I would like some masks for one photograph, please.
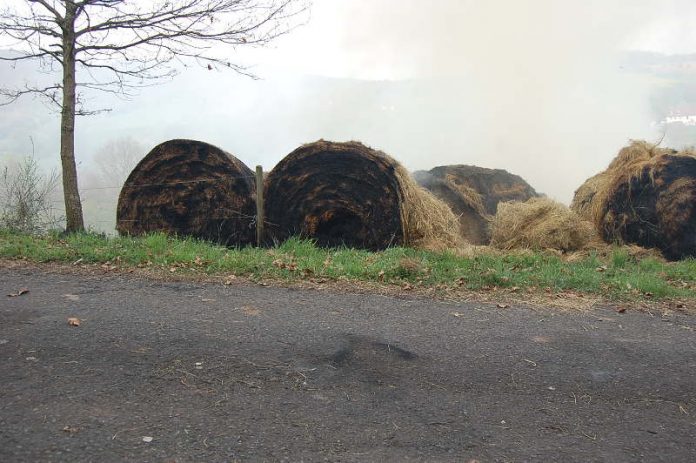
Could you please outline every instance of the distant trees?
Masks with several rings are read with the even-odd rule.
[[[141,143],[130,137],[121,137],[108,142],[99,149],[93,157],[94,164],[104,186],[114,186],[121,187],[135,166],[146,154],[146,149]]]
[[[135,87],[147,85],[175,75],[177,63],[190,60],[209,68],[223,68],[246,74],[248,70],[230,60],[227,54],[242,46],[261,46],[291,30],[297,23],[298,16],[309,7],[304,0],[9,0],[0,10],[0,37],[12,40],[16,53],[0,56],[0,60],[11,63],[28,60],[38,61],[44,71],[61,73],[60,81],[46,85],[26,84],[23,88],[0,89],[6,105],[25,95],[38,95],[61,109],[61,131],[60,152],[67,232],[83,231],[84,223],[78,186],[74,147],[76,116],[94,114],[96,110],[87,108],[80,88],[127,95]]]

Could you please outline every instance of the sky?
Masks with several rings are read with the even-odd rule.
[[[670,76],[624,69],[620,57],[628,52],[649,52],[665,55],[696,54],[696,3],[691,0],[433,0],[315,0],[307,22],[266,49],[238,49],[231,58],[251,66],[259,81],[225,71],[189,67],[168,83],[142,90],[133,98],[96,97],[91,105],[112,108],[109,113],[78,119],[76,131],[77,160],[86,178],[97,154],[108,143],[121,137],[135,140],[147,149],[170,138],[193,138],[218,145],[252,167],[260,163],[267,170],[300,144],[321,138],[339,141],[358,140],[391,154],[412,171],[448,164],[468,164],[504,169],[522,176],[537,190],[568,204],[576,188],[588,177],[601,170],[630,138],[661,139],[665,129],[654,124],[657,116],[650,102],[655,92],[672,85]],[[28,100],[0,109],[0,159],[30,153],[32,138],[36,157],[57,166],[58,117],[39,102]],[[0,84],[17,83],[37,75],[31,65],[12,70],[0,62]]]

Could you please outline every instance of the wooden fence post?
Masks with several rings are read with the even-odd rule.
[[[263,170],[262,166],[258,165],[256,167],[256,207],[257,211],[256,222],[256,230],[257,246],[261,248],[264,238],[264,203],[263,192],[264,188],[263,175]]]

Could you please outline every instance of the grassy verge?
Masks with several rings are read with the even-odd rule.
[[[139,238],[124,237],[112,238],[91,234],[33,236],[0,231],[0,257],[38,262],[55,262],[108,265],[114,268],[148,267],[175,273],[195,272],[210,275],[232,275],[254,279],[277,279],[285,281],[318,280],[342,280],[380,283],[411,288],[455,288],[471,290],[502,289],[547,292],[573,291],[618,300],[681,298],[696,298],[696,259],[670,263],[653,258],[637,259],[621,248],[617,248],[608,256],[590,255],[570,262],[554,254],[525,252],[502,255],[484,254],[473,257],[461,257],[449,252],[439,253],[402,248],[394,248],[375,253],[351,249],[323,249],[315,247],[311,242],[293,239],[273,249],[230,249],[191,239],[177,239],[159,233]]]

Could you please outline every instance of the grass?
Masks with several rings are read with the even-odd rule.
[[[108,237],[88,233],[63,236],[58,234],[35,236],[0,230],[0,257],[38,262],[54,262],[108,265],[113,268],[146,267],[176,273],[194,273],[225,276],[232,275],[258,280],[273,279],[291,282],[306,280],[344,280],[423,288],[462,288],[473,291],[497,288],[544,293],[568,291],[597,295],[614,300],[627,300],[681,298],[696,298],[696,260],[692,259],[669,263],[653,258],[637,259],[622,248],[617,248],[608,256],[590,255],[571,262],[556,255],[538,252],[512,253],[506,255],[484,254],[473,257],[461,257],[449,252],[432,252],[403,248],[391,248],[381,252],[371,252],[345,248],[335,249],[319,249],[310,241],[292,239],[272,249],[243,248],[230,249],[190,238],[175,238],[162,234],[154,234],[143,237]]]

